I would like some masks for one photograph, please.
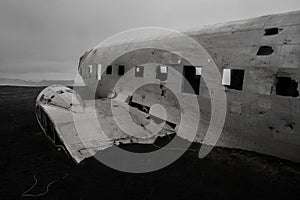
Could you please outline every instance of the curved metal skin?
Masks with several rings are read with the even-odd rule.
[[[38,96],[36,102],[36,104],[50,105],[76,112],[83,112],[84,103],[79,94],[75,91],[65,86],[57,85],[53,85],[44,89]]]
[[[48,87],[41,91],[36,100],[35,114],[38,122],[45,135],[50,139],[57,149],[63,149],[66,154],[70,156],[69,151],[67,150],[61,135],[57,129],[55,120],[56,121],[61,119],[54,119],[56,118],[53,111],[58,110],[64,110],[68,112],[83,112],[84,108],[84,103],[81,98],[77,92],[67,87],[59,85],[53,85]]]

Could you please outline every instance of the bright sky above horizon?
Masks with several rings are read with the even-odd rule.
[[[158,27],[178,29],[196,26],[249,18],[263,15],[300,10],[300,0],[193,0],[99,0],[0,0],[0,78],[15,78],[28,80],[59,79],[73,79],[76,73],[78,60],[82,53],[109,37],[125,30],[142,27]]]

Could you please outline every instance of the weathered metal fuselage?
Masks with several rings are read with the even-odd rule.
[[[205,139],[212,116],[219,114],[212,110],[213,101],[218,102],[214,95],[220,88],[226,92],[226,102],[222,108],[226,115],[224,126],[221,135],[218,139],[216,145],[220,146],[254,151],[294,161],[300,163],[300,99],[299,95],[300,69],[300,11],[283,14],[266,16],[253,19],[197,28],[183,32],[203,47],[206,52],[199,57],[204,62],[196,66],[180,54],[195,58],[198,54],[191,44],[186,44],[183,37],[175,37],[171,34],[154,35],[151,39],[146,37],[128,41],[126,39],[98,46],[85,53],[80,59],[78,70],[86,85],[97,99],[81,98],[77,92],[63,86],[51,86],[42,91],[36,102],[36,112],[37,118],[44,132],[56,146],[63,148],[78,163],[97,152],[121,143],[133,143],[152,144],[157,137],[175,133],[185,139],[211,145],[210,141]],[[206,77],[202,76],[210,69],[212,63],[217,66],[219,78],[212,78],[208,72]],[[133,90],[133,82],[140,86],[132,93],[127,91]],[[173,49],[169,51],[154,47],[157,43],[166,49]],[[196,130],[197,134],[194,139],[189,134]],[[195,98],[198,102],[199,108],[192,103]],[[184,132],[178,131],[180,125],[184,126]],[[205,79],[211,81],[209,89]],[[116,116],[119,120],[119,127],[115,122]],[[135,125],[128,123],[130,117]],[[182,122],[182,116],[188,117]],[[178,71],[181,77],[175,76]],[[113,59],[113,55],[121,55]],[[121,79],[125,84],[119,84]],[[131,47],[144,47],[135,49]],[[200,115],[200,119],[194,117]]]
[[[219,68],[220,73],[224,75],[225,71],[231,73],[231,83],[224,85],[227,97],[227,114],[224,128],[217,145],[222,146],[250,150],[299,162],[300,158],[300,103],[298,82],[300,82],[300,11],[283,14],[266,16],[253,19],[204,27],[184,32],[204,47]],[[114,87],[123,75],[119,70],[133,74],[132,76],[141,81],[145,78],[157,79],[157,68],[160,64],[176,70],[185,76],[187,67],[193,67],[188,61],[179,56],[165,51],[152,48],[147,48],[129,52],[108,63],[107,58],[109,54],[126,48],[134,42],[129,43],[125,41],[118,44],[99,48],[94,48],[82,57],[79,67],[79,72],[87,86],[96,92],[96,97],[105,97],[113,91],[117,93],[123,93],[127,90],[122,86]],[[211,100],[207,86],[202,78],[189,81],[196,94],[191,94],[184,86],[184,79],[178,80],[172,79],[172,74],[168,74],[163,86],[175,88],[175,93],[187,101],[193,95],[197,97],[201,110],[196,110],[192,107],[186,108],[193,112],[200,112],[201,116],[198,133],[196,140],[201,143],[210,121],[211,111]],[[157,84],[146,85],[137,90],[132,96],[131,100],[135,105],[147,107],[157,103],[163,105],[167,110],[168,121],[176,125],[180,122],[179,116],[182,111],[175,97],[162,86],[161,81],[157,80]],[[175,40],[177,39],[162,36],[160,40]],[[140,67],[141,72],[137,75],[136,69]],[[216,84],[221,84],[222,80],[216,80]],[[196,73],[195,69],[189,73]],[[140,42],[152,42],[145,40]]]

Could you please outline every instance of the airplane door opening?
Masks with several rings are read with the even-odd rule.
[[[183,75],[185,79],[184,81],[183,79],[183,92],[186,93],[194,94],[199,95],[200,86],[201,72],[201,67],[188,66],[184,66],[183,71]]]

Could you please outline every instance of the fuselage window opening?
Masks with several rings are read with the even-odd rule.
[[[202,74],[202,67],[196,67],[196,74],[197,76],[201,76]]]
[[[276,95],[290,97],[299,97],[299,91],[297,90],[298,88],[298,82],[289,77],[276,77]]]
[[[168,66],[164,65],[160,65],[157,67],[156,74],[156,79],[160,80],[161,81],[167,81],[168,73]]]
[[[108,65],[106,69],[106,74],[111,75],[112,73],[112,65]]]
[[[187,66],[183,66],[183,78],[184,76],[183,84],[183,88],[182,92],[192,94],[199,95],[200,91],[200,83],[202,72],[202,67]]]
[[[135,77],[143,77],[144,73],[144,66],[136,66],[135,69]]]
[[[100,80],[101,80],[102,72],[102,65],[100,64],[98,64],[97,73],[97,79]]]
[[[230,89],[238,90],[242,90],[243,88],[244,75],[245,71],[241,69],[224,69],[223,72],[222,85],[223,85]]]
[[[119,65],[118,71],[118,75],[120,75],[121,76],[125,74],[125,66],[123,65]]]
[[[261,46],[258,51],[257,54],[257,56],[268,56],[274,53],[274,51],[272,47],[270,46]]]
[[[265,29],[265,31],[264,36],[268,36],[275,35],[279,34],[279,28],[269,28]]]

